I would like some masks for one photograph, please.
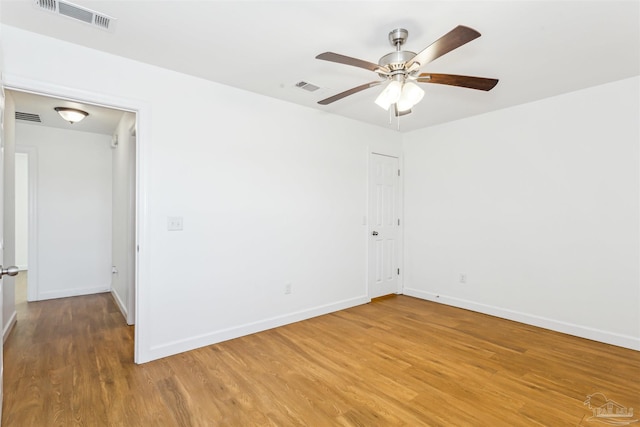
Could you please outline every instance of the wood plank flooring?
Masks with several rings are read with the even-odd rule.
[[[398,296],[141,365],[133,364],[133,328],[126,325],[109,293],[19,305],[18,324],[5,344],[4,399],[2,426],[440,426],[596,426],[600,424],[589,419],[594,413],[583,403],[588,395],[599,391],[616,402],[640,412],[640,353],[404,296]]]

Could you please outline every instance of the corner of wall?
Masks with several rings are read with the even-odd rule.
[[[14,327],[17,322],[17,312],[14,310],[10,316],[8,317],[8,321],[4,324],[3,331],[3,344],[7,339],[11,333]]]
[[[111,287],[111,294],[118,307],[123,315],[125,319],[128,319],[128,312],[127,307],[116,288]]]

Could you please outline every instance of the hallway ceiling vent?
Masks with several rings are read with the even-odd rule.
[[[32,122],[41,123],[41,119],[39,115],[38,114],[19,112],[15,112],[15,118],[16,120],[20,120]]]
[[[319,87],[310,83],[303,81],[301,81],[295,84],[295,86],[299,88],[303,89],[310,92],[313,92],[321,88],[319,88]]]
[[[85,23],[109,32],[114,32],[116,19],[105,14],[99,13],[90,9],[76,5],[66,1],[50,0],[34,0],[34,6],[39,9],[67,17],[72,19],[81,21]]]

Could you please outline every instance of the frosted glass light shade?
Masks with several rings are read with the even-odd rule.
[[[396,102],[398,103],[397,107],[399,111],[406,111],[411,109],[415,105],[421,101],[424,95],[424,91],[419,86],[412,82],[408,82],[404,84],[399,100]]]
[[[402,85],[399,81],[393,80],[386,86],[377,98],[375,102],[378,105],[383,109],[388,110],[391,105],[397,102],[401,95],[402,91]]]
[[[72,124],[76,123],[84,119],[88,114],[87,112],[80,110],[71,108],[61,107],[56,107],[54,108],[62,118]]]

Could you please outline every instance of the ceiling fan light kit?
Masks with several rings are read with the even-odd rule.
[[[393,79],[383,90],[376,99],[375,103],[386,111],[393,105],[395,105],[397,111],[407,112],[411,110],[413,106],[420,102],[424,95],[424,91],[414,83],[410,81],[406,82],[401,82]]]
[[[343,55],[331,52],[325,52],[315,57],[319,59],[367,69],[378,74],[383,80],[364,84],[319,101],[320,105],[326,105],[361,91],[388,82],[374,102],[386,111],[393,105],[396,117],[410,113],[412,108],[421,101],[424,96],[424,91],[415,83],[430,83],[448,85],[486,91],[490,90],[498,83],[498,79],[442,74],[419,73],[421,68],[428,63],[453,50],[479,37],[480,33],[475,30],[465,26],[458,26],[417,54],[413,52],[401,50],[408,37],[408,30],[399,28],[389,32],[389,42],[397,49],[393,52],[384,55],[377,64]]]
[[[396,103],[400,99],[402,91],[402,83],[398,81],[393,80],[385,87],[377,98],[376,97],[375,103],[385,110],[388,110],[391,105]]]
[[[397,102],[398,109],[401,111],[406,111],[411,109],[412,107],[420,102],[424,96],[424,90],[419,87],[414,83],[410,81],[404,83],[401,95]]]

